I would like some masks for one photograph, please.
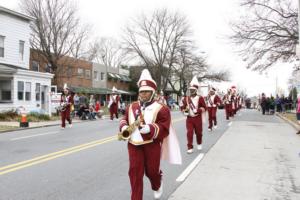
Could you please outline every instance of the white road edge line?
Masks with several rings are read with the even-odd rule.
[[[180,175],[176,180],[177,182],[181,182],[185,180],[186,178],[192,171],[202,159],[204,156],[203,152],[202,154],[201,152],[194,160]]]
[[[58,131],[54,131],[54,132],[43,133],[41,134],[37,134],[29,136],[20,137],[16,138],[12,138],[11,141],[19,140],[23,139],[27,139],[28,138],[40,136],[53,134],[60,133]]]

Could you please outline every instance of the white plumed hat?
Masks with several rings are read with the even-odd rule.
[[[66,90],[64,89],[69,89],[67,85],[67,83],[64,83],[63,89]]]
[[[151,75],[148,69],[144,69],[141,74],[140,78],[137,84],[138,84],[139,90],[140,91],[151,91],[155,92],[157,88],[156,82],[152,79]]]
[[[197,75],[196,77],[195,75],[190,83],[190,85],[189,89],[193,89],[198,90],[198,89],[200,85],[198,81]]]
[[[113,85],[112,92],[117,92],[117,88],[114,86]]]

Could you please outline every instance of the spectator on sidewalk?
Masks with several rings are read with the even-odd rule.
[[[86,105],[87,103],[87,99],[85,95],[83,94],[81,94],[79,98],[79,104],[82,105]]]
[[[300,94],[298,94],[297,103],[297,110],[296,114],[298,123],[300,126]],[[300,134],[300,130],[296,133],[299,134]]]
[[[96,116],[101,119],[102,117],[103,110],[102,112],[101,107],[101,105],[99,99],[97,102],[96,100],[95,108]]]
[[[285,107],[285,99],[283,94],[280,99],[281,111],[283,113],[285,113],[286,112]]]
[[[73,99],[74,99],[74,108],[76,112],[79,110],[80,101],[79,98],[80,98],[78,94],[76,92]]]
[[[275,100],[273,96],[271,94],[270,103],[270,110],[269,114],[272,114],[272,116],[275,112]]]
[[[90,95],[89,104],[89,106],[95,106],[95,100],[94,95]]]
[[[82,120],[86,120],[89,113],[89,110],[87,106],[85,105],[87,104],[81,104],[77,114],[78,114],[79,118]]]
[[[276,112],[277,112],[281,113],[282,109],[281,111],[281,100],[278,94],[277,93],[275,101],[276,107]]]
[[[90,105],[89,108],[88,119],[91,120],[95,120],[96,118],[96,112],[94,108],[94,106]]]
[[[266,94],[262,93],[260,105],[261,105],[262,113],[264,115],[265,115],[266,109],[267,100],[265,95]]]
[[[266,103],[265,108],[266,114],[269,114],[270,108],[270,104],[271,102],[269,97],[266,98]]]

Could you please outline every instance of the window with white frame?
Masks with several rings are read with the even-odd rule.
[[[18,100],[24,100],[24,82],[22,81],[18,81]]]
[[[25,85],[25,99],[26,101],[30,101],[31,99],[31,83],[30,82],[26,82]]]
[[[87,79],[91,79],[91,70],[86,69],[85,72],[85,78]]]
[[[101,72],[100,79],[101,81],[104,80],[104,72]]]
[[[0,35],[0,57],[4,57],[4,44],[5,36]]]
[[[98,81],[98,71],[94,71],[94,80],[97,81]]]
[[[83,78],[84,74],[84,70],[82,68],[78,68],[77,71],[77,73],[79,78]]]
[[[35,71],[39,71],[39,63],[38,62],[33,60],[32,63],[31,67],[32,65],[32,70]]]
[[[67,77],[70,77],[68,78],[72,77],[73,73],[73,70],[71,66],[68,66],[67,69]]]
[[[51,73],[52,73],[52,65],[49,63],[48,62],[45,66],[45,68],[46,72]]]
[[[19,58],[22,62],[24,59],[24,48],[25,42],[21,40],[19,42]]]
[[[0,102],[5,102],[10,101],[12,100],[11,95],[11,80],[0,80]]]
[[[40,90],[41,86],[40,83],[36,83],[35,92],[36,101],[40,101]]]

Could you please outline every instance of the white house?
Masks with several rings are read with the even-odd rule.
[[[0,112],[2,111],[14,109],[23,106],[27,112],[41,110],[41,109],[46,113],[50,114],[51,107],[50,100],[50,94],[51,80],[54,74],[37,72],[29,70],[29,62],[30,46],[29,41],[31,32],[30,23],[34,19],[28,16],[0,6]]]

